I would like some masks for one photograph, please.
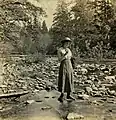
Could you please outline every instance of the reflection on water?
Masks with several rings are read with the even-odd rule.
[[[110,112],[109,113],[108,108],[113,108],[110,104],[110,106],[97,106],[87,105],[89,104],[82,102],[84,101],[80,101],[68,102],[67,101],[61,104],[59,104],[58,109],[60,112],[61,117],[65,120],[66,120],[66,118],[68,114],[73,112],[84,116],[84,119],[82,120],[116,120],[116,114],[112,112]],[[26,112],[22,112],[24,111],[21,112],[25,114],[19,114],[11,116],[10,116],[7,118],[0,118],[0,120],[63,120],[58,116],[59,115],[54,112],[56,112],[55,110],[51,111],[51,110],[39,111],[39,109],[33,109],[36,108],[37,104],[33,104],[33,106],[29,107],[28,110],[27,109],[25,110]],[[30,112],[28,112],[28,111],[32,111]],[[115,106],[114,109],[115,108],[116,108]]]
[[[5,117],[1,117],[0,120],[62,120],[61,117],[65,120],[66,120],[66,118],[69,113],[73,113],[73,112],[84,116],[84,119],[82,120],[116,120],[116,104],[107,103],[107,102],[99,105],[91,104],[86,100],[81,100],[77,99],[77,100],[72,102],[68,101],[65,100],[62,104],[57,101],[57,97],[55,98],[53,98],[51,97],[56,95],[56,93],[49,95],[49,98],[43,98],[47,95],[48,97],[48,93],[46,93],[46,95],[44,90],[44,94],[43,94],[37,99],[42,98],[42,102],[35,102],[32,104],[26,105],[22,105],[16,106],[16,108],[7,113],[5,111],[4,116]],[[41,110],[42,107],[47,107],[50,106],[53,108],[51,109]],[[98,100],[97,98],[93,98],[95,99],[91,99],[91,101]],[[113,111],[108,111],[111,109]],[[57,96],[59,96],[58,94]],[[59,115],[60,113],[60,117]],[[114,98],[113,99],[114,101]]]
[[[17,116],[19,117],[13,117],[4,119],[0,118],[0,120],[60,120],[62,119],[55,117],[57,116],[34,116],[30,117],[32,116],[28,117],[23,117]]]
[[[66,118],[69,113],[74,113],[72,112],[79,114],[79,115],[83,115],[84,117],[84,119],[82,120],[116,120],[116,116],[115,112],[109,112],[108,110],[109,108],[113,108],[112,106],[108,106],[110,107],[108,108],[105,106],[95,106],[89,105],[83,102],[67,102],[62,104],[61,105],[60,103],[59,108],[61,112],[62,117],[65,118]],[[116,110],[116,106],[114,107]]]

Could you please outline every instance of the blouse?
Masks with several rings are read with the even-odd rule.
[[[72,55],[72,53],[70,49],[68,48],[64,49],[62,46],[60,49],[59,47],[57,54],[58,54],[58,58],[60,62],[65,59],[71,59]]]

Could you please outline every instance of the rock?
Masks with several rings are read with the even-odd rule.
[[[93,88],[94,91],[98,91],[98,88],[97,87],[93,87]]]
[[[95,84],[100,84],[100,82],[98,78],[95,78],[94,81]]]
[[[22,88],[23,90],[27,90],[27,86],[23,86]]]
[[[98,91],[97,90],[93,96],[94,97],[102,97],[102,96],[101,92]]]
[[[95,64],[90,64],[89,63],[88,68],[93,69],[95,68]]]
[[[52,87],[51,85],[51,90],[57,90],[57,85],[53,85]]]
[[[112,90],[110,91],[109,89],[108,93],[111,95],[115,95],[116,91],[115,93],[115,90]]]
[[[49,81],[48,82],[47,80],[46,85],[51,87],[52,85],[53,87],[53,83]]]
[[[90,94],[92,92],[92,88],[88,87],[85,88],[85,89],[88,94]]]
[[[55,74],[54,71],[50,71],[52,72],[49,74],[54,75]]]
[[[78,95],[78,98],[84,100],[88,100],[89,99],[89,95],[84,94],[82,95]]]
[[[104,103],[104,101],[102,100],[98,100],[99,103]]]
[[[4,108],[0,110],[0,112],[3,112],[10,111],[14,108],[11,106],[10,107]]]
[[[99,77],[104,77],[105,74],[101,72],[99,73]]]
[[[80,119],[84,119],[84,116],[80,115],[76,113],[69,113],[67,117],[67,120],[69,120]]]
[[[102,71],[106,69],[106,65],[104,64],[100,66],[100,70],[102,70]]]
[[[96,105],[100,105],[100,103],[95,100],[91,102]]]
[[[46,85],[45,90],[49,92],[51,89],[48,85],[47,87]]]
[[[17,91],[11,89],[10,91],[9,89],[9,93],[13,93]]]
[[[35,89],[39,90],[41,88],[37,85],[36,84]]]
[[[112,80],[115,81],[116,80],[115,76],[107,76],[106,75],[105,80],[112,81]]]
[[[97,89],[99,89],[99,91],[106,91],[106,88],[105,87],[101,87]]]
[[[0,88],[7,88],[7,85],[0,85]]]
[[[115,104],[116,102],[114,101],[107,101],[107,103],[110,103]]]
[[[40,90],[35,89],[33,92],[36,93],[38,93]]]
[[[105,74],[109,73],[109,71],[104,71]]]
[[[28,100],[27,99],[26,104],[31,104],[35,102],[35,100]]]
[[[86,82],[85,80],[85,84],[89,84],[92,85],[94,83],[90,80],[87,80]]]
[[[45,110],[51,109],[51,107],[49,106],[45,106],[47,107],[43,107],[40,109]]]
[[[3,108],[4,107],[0,106],[0,110],[3,110]]]
[[[39,86],[39,90],[41,90],[45,89],[45,86]]]
[[[94,85],[92,85],[92,89],[95,91],[98,91],[98,88]]]
[[[75,93],[81,94],[84,94],[85,90],[79,90]]]
[[[87,74],[88,70],[84,68],[81,68],[81,72],[83,75]]]
[[[107,101],[107,98],[101,98],[102,101]]]

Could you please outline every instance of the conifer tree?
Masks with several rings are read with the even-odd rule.
[[[46,21],[44,20],[42,24],[42,31],[43,33],[47,33],[48,31],[47,24],[46,26]]]
[[[57,45],[58,46],[60,42],[63,38],[67,36],[70,37],[71,33],[70,33],[71,31],[69,27],[70,19],[70,13],[68,9],[68,6],[66,2],[62,0],[58,0],[56,11],[54,14],[53,22],[52,26],[50,30],[51,35],[52,33],[53,42],[52,47],[49,47],[53,49],[51,50],[50,51],[52,52],[54,48],[55,50]]]

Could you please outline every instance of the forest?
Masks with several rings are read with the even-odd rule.
[[[41,7],[35,6],[26,0],[1,0],[0,7],[0,49],[2,55],[10,54],[14,54],[23,55],[43,53],[49,55],[56,55],[56,48],[60,46],[60,41],[65,37],[70,37],[73,42],[71,46],[74,55],[83,58],[116,58],[116,34],[115,36],[116,28],[116,0],[75,0],[71,2],[66,2],[62,0],[57,0],[57,7],[54,13],[53,18],[53,22],[50,28],[48,30],[45,19],[43,21],[39,18],[43,17],[47,17],[46,11]]]

